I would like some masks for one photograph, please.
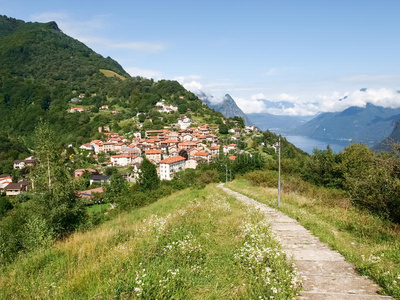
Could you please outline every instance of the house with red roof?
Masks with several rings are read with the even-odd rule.
[[[4,189],[6,186],[12,182],[12,176],[7,174],[4,174],[0,175],[0,190]]]
[[[145,155],[148,160],[152,160],[156,163],[159,163],[161,161],[162,157],[162,153],[161,149],[152,149],[150,150],[145,150]]]
[[[86,172],[92,174],[98,174],[98,171],[94,169],[88,168],[84,169],[76,169],[74,172],[74,177],[77,178],[81,176]]]
[[[74,107],[70,109],[70,113],[81,112],[85,111],[84,110],[83,108]]]
[[[121,154],[119,155],[112,155],[110,158],[111,162],[113,166],[126,166],[134,162],[135,159],[139,157],[138,156],[129,154]]]
[[[160,165],[159,174],[161,180],[172,180],[172,179],[177,172],[185,169],[185,164],[186,160],[184,157],[177,155],[179,156],[176,156],[170,157],[160,161]]]
[[[209,163],[211,158],[211,154],[207,152],[196,152],[193,156],[193,158],[197,161],[204,161],[208,163]]]
[[[83,150],[93,151],[93,145],[92,147],[91,143],[86,143],[82,145],[79,147],[79,148]]]

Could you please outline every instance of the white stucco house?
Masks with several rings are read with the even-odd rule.
[[[160,171],[159,175],[161,180],[172,180],[173,177],[176,172],[180,171],[185,169],[185,161],[187,160],[183,157],[178,155],[179,156],[175,156],[167,158],[161,161],[160,162]]]

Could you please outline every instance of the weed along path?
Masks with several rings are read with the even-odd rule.
[[[224,190],[226,193],[235,197],[244,204],[258,208],[263,212],[270,221],[271,227],[281,244],[283,250],[287,255],[293,259],[303,282],[303,291],[301,291],[299,299],[334,300],[342,299],[345,300],[378,299],[392,299],[391,297],[378,295],[379,286],[374,283],[369,279],[357,274],[353,265],[345,261],[344,257],[336,251],[330,249],[327,244],[323,243],[309,231],[302,226],[295,220],[290,218],[281,212],[257,201],[234,191],[219,183],[218,187]]]

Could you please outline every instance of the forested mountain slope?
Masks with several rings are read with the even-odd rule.
[[[223,119],[222,115],[208,108],[193,94],[184,89],[178,82],[165,80],[157,81],[140,77],[132,77],[115,61],[109,57],[105,58],[95,52],[82,43],[64,34],[55,22],[43,23],[30,23],[0,15],[0,118],[1,134],[13,138],[19,137],[23,143],[29,146],[31,133],[40,118],[47,120],[62,137],[65,143],[87,140],[95,135],[99,126],[109,125],[113,131],[121,131],[121,122],[132,118],[139,112],[143,112],[152,120],[147,129],[159,129],[172,120],[167,120],[154,111],[155,105],[161,99],[166,99],[170,104],[181,105],[182,110],[189,110],[195,114],[199,113],[204,120],[217,121]],[[67,113],[72,104],[70,100],[79,96],[83,98],[79,104],[85,111],[81,113]],[[111,108],[109,113],[99,113],[99,108],[106,103]],[[118,109],[118,114],[110,114],[113,109]],[[134,129],[126,125],[125,131]]]

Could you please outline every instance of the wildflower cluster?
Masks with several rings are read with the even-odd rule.
[[[375,264],[380,262],[382,258],[383,256],[384,258],[384,253],[382,253],[381,256],[376,256],[372,254],[367,258],[366,259],[364,255],[361,255],[362,261],[365,262]]]
[[[194,252],[199,252],[203,249],[201,245],[193,235],[193,234],[189,232],[182,240],[179,240],[175,242],[168,243],[163,250],[163,252],[164,256],[167,252],[171,251],[176,250],[181,254],[188,257],[189,258],[191,254],[196,253]]]
[[[146,226],[138,230],[138,232],[145,233],[154,233],[157,235],[161,234],[166,230],[167,224],[169,220],[172,216],[173,215],[169,214],[164,217],[160,217],[156,215],[151,215],[149,219],[150,220],[145,219],[144,218],[143,223],[147,222]]]
[[[380,274],[382,279],[381,284],[386,290],[390,291],[390,295],[393,295],[396,299],[400,298],[400,273],[398,273],[394,270],[390,270],[392,271],[386,271]],[[377,273],[383,270],[377,265],[376,266],[376,269],[373,271]]]
[[[234,256],[236,261],[239,266],[246,270],[248,276],[247,280],[251,283],[252,289],[249,293],[257,292],[260,294],[259,299],[289,299],[295,297],[296,293],[300,288],[301,284],[298,274],[294,266],[287,263],[285,255],[276,241],[275,237],[270,228],[268,223],[264,221],[256,222],[246,221],[242,227],[242,232],[243,244],[237,251]]]
[[[140,270],[136,272],[135,281],[134,292],[136,296],[140,296],[142,295],[145,283],[144,281],[146,276],[147,276],[146,271],[146,269],[142,268],[144,269],[138,269]],[[139,265],[139,268],[143,267],[142,266],[141,262]]]

